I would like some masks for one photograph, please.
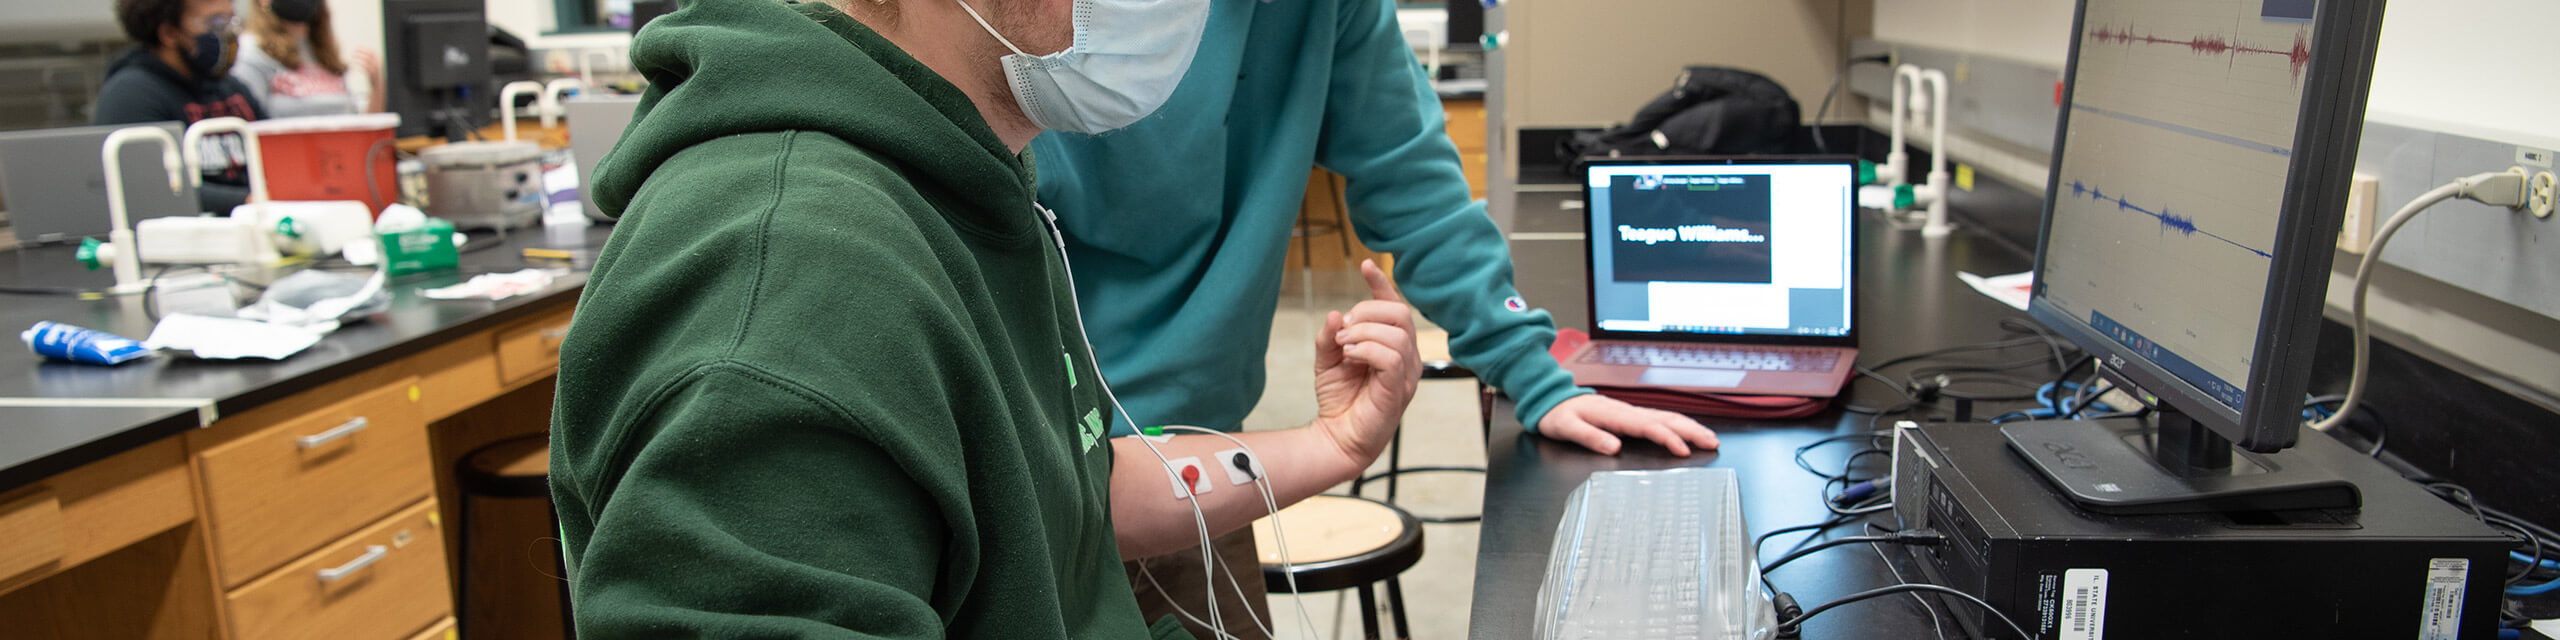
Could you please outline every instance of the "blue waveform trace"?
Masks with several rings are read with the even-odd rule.
[[[2119,211],[2134,211],[2151,217],[2159,222],[2165,232],[2173,231],[2188,237],[2200,234],[2265,258],[2272,258],[2271,253],[2248,246],[2199,228],[2193,217],[2175,214],[2165,208],[2155,211],[2136,205],[2121,197],[2111,197],[2100,189],[2075,180],[2070,186],[2073,197],[2114,203]]]

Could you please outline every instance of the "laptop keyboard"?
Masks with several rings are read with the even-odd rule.
[[[1618,344],[1604,342],[1585,352],[1577,361],[1588,364],[1627,365],[1707,369],[1727,369],[1782,372],[1827,373],[1836,369],[1837,352],[1821,349],[1719,345]]]

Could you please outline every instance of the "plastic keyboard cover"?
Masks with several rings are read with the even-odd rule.
[[[1657,639],[1766,640],[1775,636],[1775,612],[1760,585],[1758,566],[1743,519],[1736,475],[1729,469],[1685,468],[1669,470],[1597,472],[1569,496],[1555,539],[1545,583],[1540,590],[1534,636],[1542,640]]]

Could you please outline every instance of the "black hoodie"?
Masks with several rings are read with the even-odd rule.
[[[254,121],[264,118],[264,109],[243,83],[227,75],[210,81],[192,78],[164,63],[152,48],[135,47],[112,62],[95,103],[94,123],[102,125],[178,121],[190,125],[207,118],[229,116]],[[237,136],[225,135],[208,138],[201,153],[205,183],[199,190],[199,200],[205,210],[224,215],[246,200],[248,193],[242,160],[247,153]]]

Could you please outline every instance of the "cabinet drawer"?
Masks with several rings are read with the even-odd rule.
[[[437,622],[426,629],[411,637],[410,640],[457,640],[458,634],[455,621],[449,617]]]
[[[39,486],[10,497],[0,499],[0,581],[56,565],[64,560],[66,552],[66,535],[61,501],[52,489]]]
[[[549,374],[557,368],[561,344],[570,326],[574,309],[568,306],[500,331],[497,336],[496,354],[501,382],[510,385]]]
[[[1454,145],[1462,152],[1483,152],[1486,148],[1487,131],[1485,110],[1482,101],[1466,100],[1444,101],[1443,108],[1447,132]]]
[[[441,534],[433,500],[423,501],[235,591],[227,596],[233,637],[269,639],[404,639],[450,616],[452,607]]]
[[[412,393],[415,383],[405,380],[282,422],[200,452],[200,466],[217,567],[225,586],[238,585],[431,494],[433,479],[425,427]]]

